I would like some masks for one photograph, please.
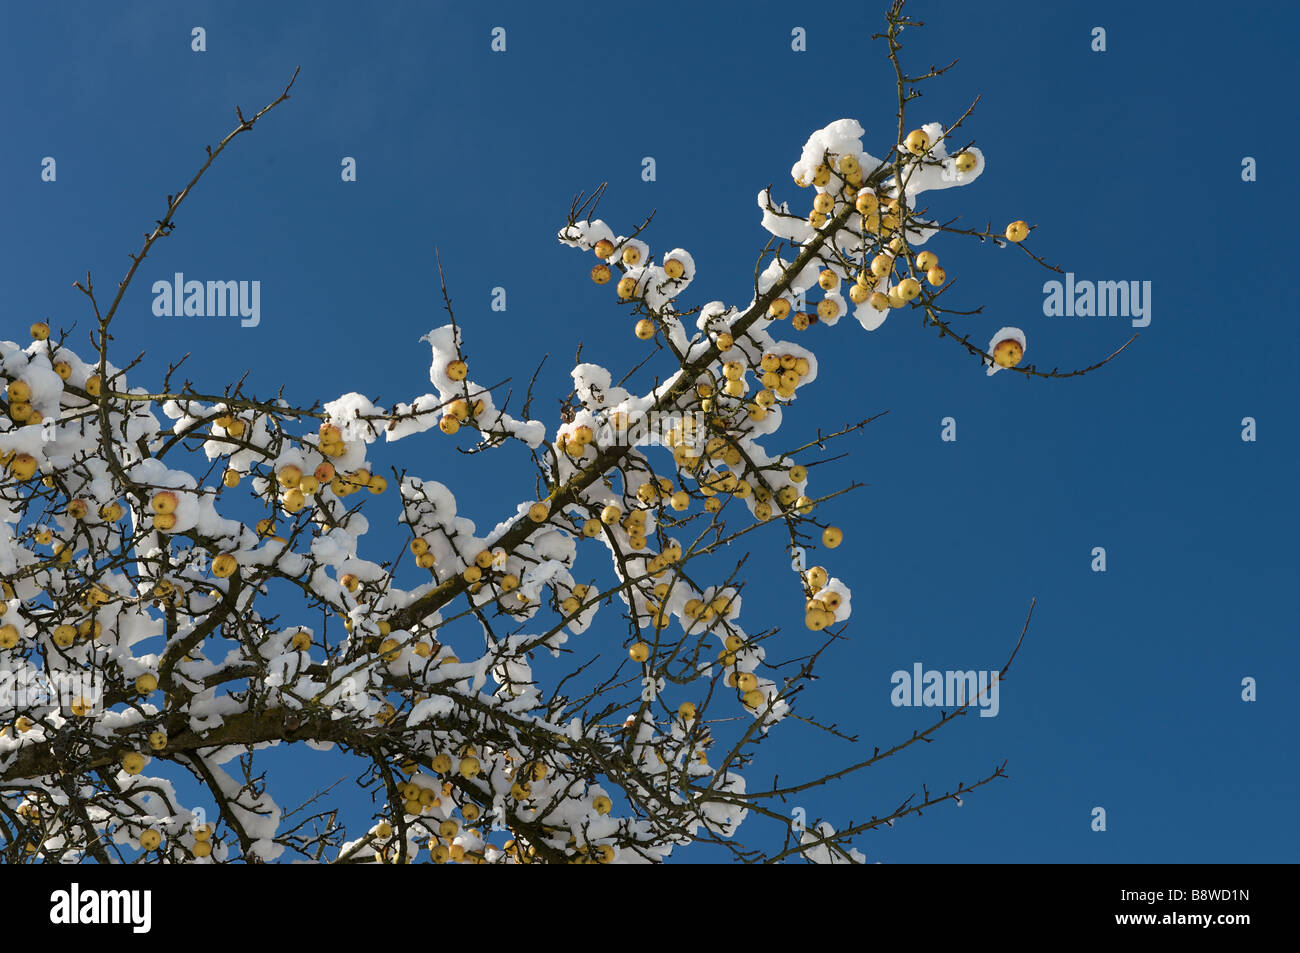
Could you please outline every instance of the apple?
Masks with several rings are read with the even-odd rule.
[[[608,815],[612,809],[612,802],[609,797],[602,795],[598,795],[592,799],[592,807],[595,812],[600,815]]]
[[[342,586],[350,593],[354,593],[359,589],[360,582],[357,576],[348,572],[342,576],[339,581]]]
[[[616,291],[619,297],[624,300],[630,300],[636,295],[637,280],[630,276],[625,276],[619,280],[616,286]]]
[[[30,386],[27,382],[20,379],[17,379],[10,382],[7,387],[7,398],[10,403],[19,402],[26,402],[30,401],[32,392]]]
[[[34,457],[25,453],[19,453],[13,457],[9,465],[11,474],[14,479],[21,482],[31,479],[36,473],[38,464]]]
[[[446,369],[446,373],[449,379],[458,382],[465,380],[468,372],[467,362],[457,359],[448,363]]]
[[[664,271],[668,278],[674,280],[680,279],[683,275],[685,270],[684,264],[680,260],[671,258],[664,262]]]
[[[282,502],[284,508],[288,513],[293,514],[297,513],[305,506],[306,500],[305,495],[302,490],[295,487],[287,492],[284,496]]]
[[[1017,366],[1023,357],[1023,348],[1019,341],[1014,339],[1006,339],[997,343],[993,352],[993,358],[999,367],[1010,368]]]
[[[783,298],[778,298],[773,301],[769,307],[769,315],[776,320],[782,320],[787,317],[791,309],[791,305],[789,301]]]
[[[596,257],[603,259],[607,259],[612,256],[615,250],[614,244],[609,239],[600,239],[594,246],[593,250]]]
[[[162,838],[160,833],[152,828],[141,833],[139,840],[141,848],[145,851],[152,851],[156,849],[160,846]]]
[[[925,131],[918,129],[909,133],[904,144],[908,150],[914,155],[921,155],[928,151],[931,145],[931,138]]]
[[[649,340],[654,337],[655,331],[655,324],[649,319],[642,318],[638,321],[634,328],[634,332],[637,338],[643,340]]]
[[[955,167],[958,172],[965,173],[973,170],[977,163],[976,157],[971,153],[964,151],[957,154],[954,161]]]
[[[545,522],[549,515],[550,511],[549,503],[539,501],[530,505],[527,515],[530,521],[539,524]]]
[[[825,269],[819,274],[818,281],[819,286],[825,291],[834,291],[838,289],[841,282],[840,277],[833,271],[829,269]]]
[[[124,772],[130,776],[134,776],[138,775],[142,772],[145,765],[145,759],[143,755],[135,752],[130,752],[123,756],[121,760],[121,766]]]
[[[309,650],[312,644],[312,638],[310,634],[302,630],[298,630],[292,636],[290,642],[291,647],[297,651],[305,651]]]
[[[757,690],[748,690],[742,696],[742,701],[745,706],[751,709],[757,709],[765,706],[767,701],[766,696],[761,692]]]
[[[933,252],[925,251],[917,255],[916,260],[917,269],[922,272],[927,272],[938,264],[937,256]]]
[[[446,435],[455,435],[459,430],[461,425],[459,420],[455,415],[449,414],[441,418],[439,425],[439,429]]]
[[[152,749],[156,751],[162,750],[167,746],[168,740],[167,734],[162,730],[151,732],[148,737],[148,741]]]
[[[1022,241],[1028,236],[1029,230],[1029,226],[1023,221],[1018,220],[1013,222],[1008,225],[1005,232],[1005,236],[1007,240],[1014,243],[1018,243]]]
[[[29,330],[32,338],[37,341],[43,341],[48,339],[50,333],[50,329],[47,323],[43,322],[36,322],[31,325]]]
[[[827,192],[823,192],[818,194],[814,201],[813,207],[814,211],[827,216],[834,209],[835,201],[834,196]]]
[[[602,263],[593,266],[590,273],[592,281],[599,285],[607,284],[611,279],[612,273],[608,265]]]
[[[650,648],[644,641],[637,641],[629,648],[628,653],[630,659],[638,663],[643,663],[648,660],[650,653]],[[643,547],[635,547],[639,549]]]
[[[75,643],[77,634],[76,627],[68,624],[62,624],[55,627],[52,634],[53,641],[59,648],[66,649],[70,647]]]
[[[298,487],[302,477],[302,471],[300,467],[293,464],[289,464],[279,470],[277,477],[279,484],[287,489]]]
[[[214,558],[212,564],[212,574],[219,578],[227,578],[234,574],[238,567],[238,560],[233,554],[227,553],[222,553]]]
[[[210,857],[212,850],[211,844],[205,841],[197,841],[190,850],[195,857],[200,859]]]
[[[814,186],[821,187],[829,183],[831,172],[830,168],[824,164],[819,164],[814,171],[812,182]]]
[[[158,683],[155,675],[148,673],[144,673],[136,678],[134,684],[135,691],[139,694],[144,695],[148,695],[157,689]]]
[[[827,298],[819,302],[817,306],[817,314],[820,319],[825,320],[831,320],[837,317],[839,313],[839,305],[835,300]]]
[[[837,527],[832,526],[827,528],[823,531],[822,538],[823,544],[829,548],[835,548],[839,546],[843,539],[843,533],[841,529]]]
[[[151,508],[154,513],[160,515],[166,515],[173,514],[177,507],[179,500],[178,495],[174,492],[168,490],[166,491],[161,491],[153,496],[150,502]]]

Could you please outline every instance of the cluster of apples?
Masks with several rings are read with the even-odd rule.
[[[600,239],[593,245],[593,252],[600,262],[592,267],[590,274],[593,282],[603,285],[612,279],[611,261],[624,268],[639,266],[644,262],[644,253],[639,245],[625,242],[621,247],[608,239]],[[644,291],[643,281],[631,275],[623,275],[616,284],[616,292],[620,301],[631,301],[639,297]],[[663,271],[667,278],[674,281],[682,278],[686,271],[686,265],[680,258],[670,257],[663,262]],[[655,323],[648,318],[642,318],[635,324],[634,333],[639,339],[648,340],[654,337],[656,329]]]
[[[814,631],[819,631],[838,621],[837,614],[843,603],[843,594],[836,588],[830,586],[827,570],[821,566],[813,566],[804,573],[804,579],[809,597],[805,605],[805,621],[808,628]]]
[[[484,400],[478,399],[472,402],[466,398],[456,398],[448,406],[448,412],[440,419],[439,428],[444,434],[455,435],[463,425],[470,422],[474,418],[483,413],[485,406]],[[448,372],[451,377],[450,366]]]
[[[9,417],[19,426],[30,425],[41,425],[44,421],[44,415],[31,404],[32,390],[31,383],[20,376],[8,382],[6,389],[6,399]],[[102,389],[102,381],[97,373],[88,376],[83,386],[84,391],[92,398],[100,396]],[[67,360],[55,359],[51,365],[54,372],[66,383],[71,377],[73,372],[72,366]],[[50,329],[46,322],[36,322],[29,328],[33,340],[44,341],[49,338]],[[21,477],[18,479],[27,479],[31,477]]]

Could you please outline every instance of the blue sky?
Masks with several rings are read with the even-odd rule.
[[[961,63],[911,105],[909,125],[955,119],[977,94],[983,98],[966,126],[989,163],[974,186],[929,195],[936,215],[979,226],[1024,219],[1037,225],[1030,247],[1082,279],[1152,281],[1152,323],[1119,359],[1088,377],[1060,382],[985,375],[971,356],[900,311],[870,335],[849,321],[804,332],[822,370],[783,432],[794,446],[815,430],[890,411],[840,447],[851,455],[813,471],[823,490],[855,479],[870,485],[831,504],[848,541],[825,561],[855,589],[849,635],[802,706],[862,739],[856,746],[789,723],[765,747],[754,777],[791,779],[856,759],[928,725],[934,712],[889,704],[894,670],[999,668],[1037,596],[1034,622],[992,718],[966,717],[936,739],[796,805],[835,822],[887,813],[923,784],[942,791],[1007,761],[1010,778],[858,842],[877,861],[1277,861],[1297,858],[1297,765],[1288,697],[1300,672],[1294,612],[1297,460],[1293,376],[1300,333],[1287,305],[1296,133],[1288,121],[1296,11],[1285,4],[1181,5],[916,2],[911,12],[928,25],[905,36],[905,64]],[[807,203],[787,174],[808,134],[838,117],[859,119],[868,151],[885,153],[894,130],[892,70],[871,34],[883,26],[884,3],[856,4],[839,14],[777,3],[613,5],[567,12],[543,4],[7,4],[0,8],[0,79],[6,118],[0,150],[0,271],[9,339],[45,315],[84,342],[90,316],[72,282],[90,271],[102,289],[114,286],[145,231],[236,117],[269,102],[301,64],[292,99],[223,155],[144,266],[115,326],[117,363],[145,351],[133,383],[152,383],[186,351],[188,377],[212,392],[247,372],[252,389],[306,403],[355,390],[391,403],[428,390],[425,331],[444,322],[433,259],[439,247],[471,362],[523,387],[545,352],[535,407],[553,418],[579,340],[585,359],[627,369],[645,352],[611,293],[587,280],[588,258],[554,241],[574,193],[610,182],[600,216],[625,233],[655,208],[650,245],[690,249],[700,270],[689,303],[746,304],[763,233],[753,197],[770,182],[778,199]],[[1020,253],[947,237],[930,244],[956,282],[949,306],[985,310],[961,321],[981,343],[1003,324],[1025,329],[1031,362],[1065,369],[1094,363],[1134,333],[1124,317],[1044,317],[1042,269]],[[460,457],[435,434],[375,455],[449,484],[480,527],[493,524],[534,485],[519,456]],[[178,270],[193,278],[261,280],[262,324],[246,330],[230,319],[156,319],[148,286]],[[785,624],[791,647],[807,641],[797,593],[773,531],[753,558],[746,618]],[[305,791],[344,772],[309,751],[281,756]],[[340,182],[341,157],[357,158],[358,182]],[[492,287],[507,288],[508,311],[489,311]],[[190,51],[191,27],[207,29],[207,52]],[[507,52],[489,50],[492,27],[506,27]],[[42,157],[57,158],[57,182],[40,181]],[[1258,182],[1241,181],[1242,157],[1258,160]],[[1090,571],[1092,547],[1106,547],[1107,572]],[[793,27],[807,29],[808,52],[790,51]],[[939,440],[944,416],[957,419],[957,442]],[[1244,677],[1258,679],[1258,701],[1241,701]],[[656,158],[657,181],[641,181],[642,157]],[[1093,27],[1106,28],[1107,51],[1089,49]],[[1106,808],[1107,831],[1089,829],[1094,806]],[[1258,440],[1240,439],[1245,416],[1257,419]]]

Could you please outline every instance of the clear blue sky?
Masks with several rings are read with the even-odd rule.
[[[1295,192],[1293,5],[1079,3],[930,3],[912,6],[927,28],[907,34],[905,60],[915,68],[962,60],[912,105],[911,123],[952,120],[978,93],[983,99],[967,126],[989,161],[976,185],[930,196],[936,212],[974,225],[1034,222],[1033,249],[1083,279],[1153,281],[1152,322],[1119,360],[1082,380],[988,379],[970,357],[899,311],[871,335],[849,321],[801,337],[821,356],[821,375],[786,428],[790,439],[888,409],[889,414],[843,444],[852,456],[814,471],[823,490],[855,478],[871,485],[832,504],[848,541],[825,562],[855,588],[850,635],[802,706],[863,739],[855,746],[788,723],[765,748],[754,781],[845,763],[928,724],[931,711],[890,706],[890,674],[898,668],[998,668],[1015,642],[1032,596],[1039,607],[994,719],[970,717],[909,752],[800,805],[835,822],[888,812],[923,783],[942,790],[1007,760],[1010,779],[858,842],[877,861],[1247,861],[1296,859],[1296,635],[1296,317],[1287,304]],[[433,251],[439,246],[471,360],[487,381],[512,376],[520,389],[548,350],[535,407],[552,416],[579,340],[586,359],[626,368],[644,352],[612,294],[587,280],[588,258],[554,241],[573,193],[610,181],[601,216],[625,232],[654,208],[653,248],[687,247],[700,268],[691,301],[748,302],[755,255],[765,242],[753,196],[764,184],[802,205],[787,173],[809,132],[843,116],[863,122],[867,150],[883,154],[894,131],[892,71],[871,34],[883,26],[883,2],[822,11],[785,3],[710,5],[670,1],[651,5],[501,4],[7,3],[0,10],[0,78],[5,116],[0,148],[0,277],[9,339],[43,316],[84,338],[91,320],[72,282],[90,270],[101,288],[112,288],[149,225],[235,118],[271,100],[301,64],[293,98],[224,155],[144,267],[115,327],[117,363],[145,350],[134,384],[156,383],[168,362],[189,351],[188,377],[211,391],[247,372],[254,389],[304,403],[355,390],[393,402],[428,390],[425,332],[442,322]],[[1043,316],[1043,270],[1017,252],[943,238],[930,245],[956,279],[953,307],[987,307],[966,322],[980,342],[1004,323],[1023,327],[1039,366],[1086,366],[1132,334],[1127,319]],[[533,488],[519,457],[460,458],[435,434],[376,455],[452,485],[466,514],[488,527]],[[180,270],[197,279],[261,280],[262,324],[153,317],[149,285]],[[785,623],[791,646],[807,640],[793,577],[775,552],[756,557],[746,617]],[[339,776],[338,764],[302,751],[285,796]],[[340,182],[341,157],[356,157],[359,182]],[[509,291],[505,314],[489,311],[492,286]],[[957,443],[939,441],[942,417],[957,418]],[[57,183],[39,181],[43,156],[57,158]],[[207,29],[207,53],[190,51],[191,27]],[[792,27],[807,28],[808,52],[790,51]],[[507,52],[489,50],[492,27],[507,28]],[[1258,678],[1258,702],[1241,701],[1242,678]],[[1090,571],[1092,547],[1106,547],[1107,572]],[[657,159],[658,181],[641,181],[641,157]],[[1107,52],[1090,51],[1092,27],[1107,29]],[[1093,807],[1107,809],[1107,832],[1089,830]],[[1258,159],[1258,182],[1240,180],[1246,155]],[[1240,440],[1244,416],[1257,418],[1258,441]]]

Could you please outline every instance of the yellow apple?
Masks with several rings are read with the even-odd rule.
[[[1014,243],[1018,243],[1022,241],[1028,236],[1029,230],[1027,223],[1018,220],[1009,224],[1006,229],[1005,236],[1007,240]]]
[[[1023,356],[1023,348],[1019,341],[1014,339],[1006,339],[997,343],[993,352],[993,357],[998,366],[1004,368],[1012,368],[1019,364]]]
[[[139,775],[142,772],[145,765],[145,759],[143,755],[135,752],[130,752],[123,756],[121,763],[122,768],[125,773],[131,776]]]

